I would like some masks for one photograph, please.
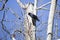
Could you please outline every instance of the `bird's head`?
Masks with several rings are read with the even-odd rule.
[[[31,13],[28,13],[29,16]]]

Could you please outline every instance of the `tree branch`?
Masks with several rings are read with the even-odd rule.
[[[38,10],[51,3],[52,2],[47,2],[49,3],[46,3],[37,8],[37,10]]]
[[[3,0],[5,1],[0,9],[1,12],[3,9],[4,9],[5,5],[6,4],[8,0]]]
[[[19,19],[21,19],[17,13],[15,12],[10,8],[8,8],[12,13],[14,15]]]
[[[3,21],[5,17],[5,10],[3,16],[1,23],[2,25],[2,29],[9,34],[11,33],[7,30],[6,26],[4,26]]]
[[[26,6],[22,4],[21,0],[16,0],[20,7],[24,8],[25,10]]]

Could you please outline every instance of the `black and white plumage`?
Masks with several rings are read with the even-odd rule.
[[[39,21],[38,17],[35,15],[31,13],[28,13],[29,16],[33,18],[32,19]]]

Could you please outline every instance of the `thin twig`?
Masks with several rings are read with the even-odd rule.
[[[7,0],[3,0],[5,1],[0,9],[1,12],[5,7],[5,4],[9,1]]]
[[[3,21],[5,17],[5,10],[3,16],[1,23],[2,27],[3,30],[9,34],[11,33],[7,30],[7,29],[5,25],[4,26]]]

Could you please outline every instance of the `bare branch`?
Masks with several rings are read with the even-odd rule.
[[[22,4],[21,0],[16,0],[20,7],[24,8],[25,10],[26,6]]]
[[[22,33],[25,37],[25,33],[21,31],[23,30],[15,30],[13,34],[15,34],[17,32]]]
[[[3,16],[1,23],[2,25],[2,29],[9,34],[11,33],[7,30],[6,26],[4,26],[3,21],[5,17],[5,10]]]
[[[47,2],[49,3],[46,3],[37,8],[37,10],[38,10],[51,3],[52,2]]]
[[[5,5],[4,3],[1,9],[0,7],[0,11],[2,11],[4,9]]]
[[[21,19],[17,13],[15,12],[10,8],[8,8],[12,13],[14,15],[19,19]]]
[[[44,7],[39,10],[44,10],[51,11],[47,8]]]
[[[5,0],[5,5],[8,1],[9,0]]]
[[[8,0],[3,0],[5,1],[0,9],[1,12],[3,9],[4,9],[5,5],[6,4]]]

